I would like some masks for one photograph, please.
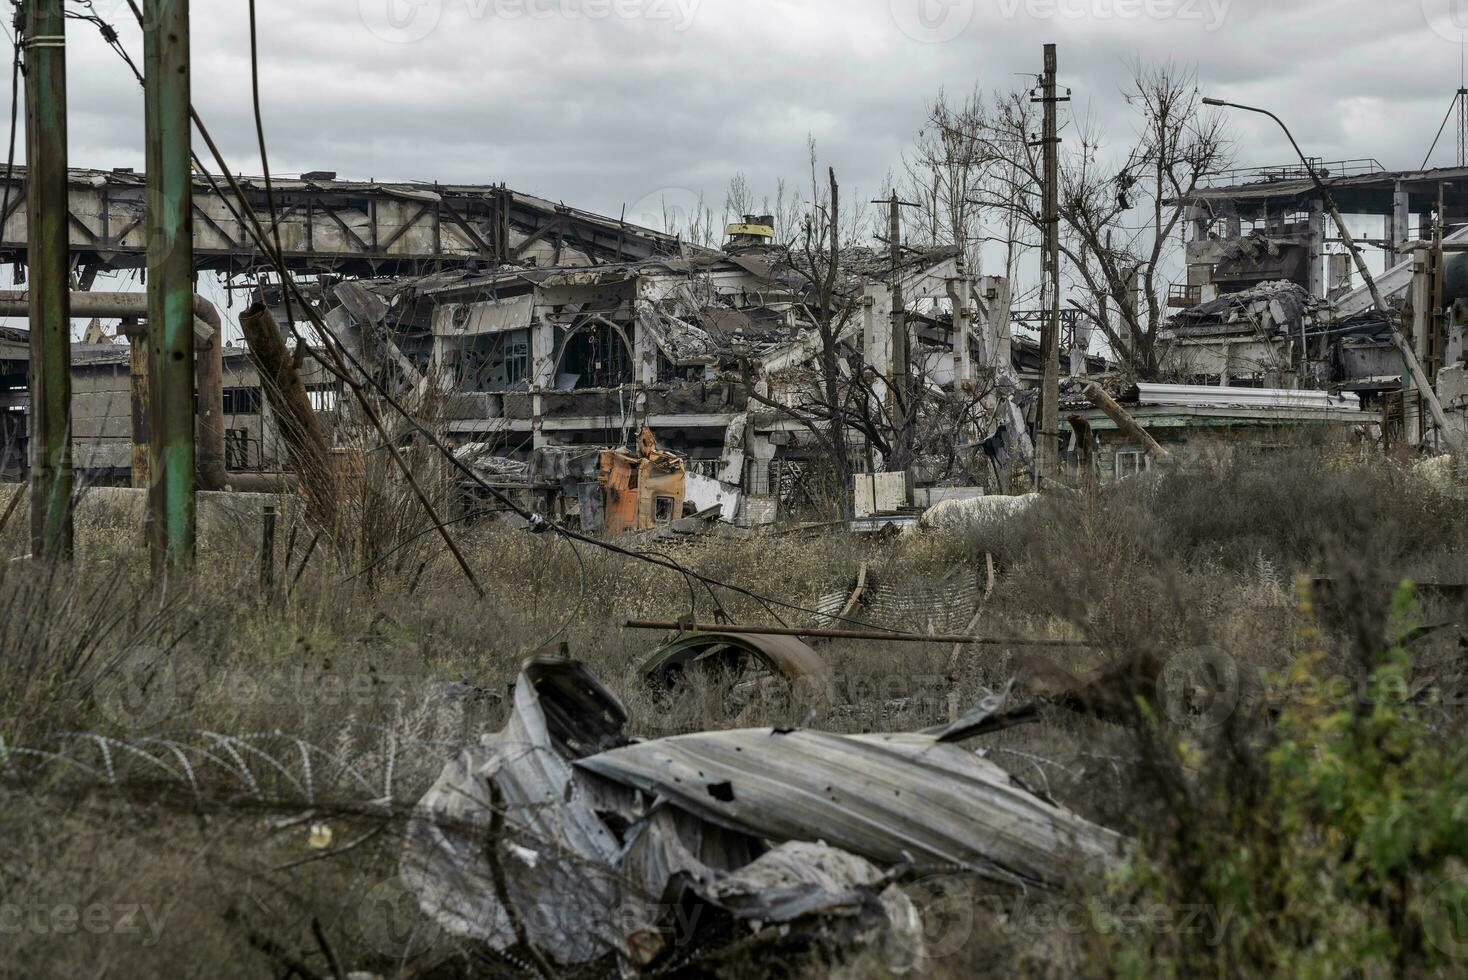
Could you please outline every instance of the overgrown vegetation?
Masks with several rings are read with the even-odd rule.
[[[712,616],[715,602],[736,620],[808,622],[805,614],[714,589],[662,568],[485,521],[453,528],[490,595],[481,602],[430,535],[418,560],[355,578],[320,548],[297,579],[308,536],[283,521],[272,590],[260,587],[258,517],[247,509],[206,518],[199,576],[186,592],[162,593],[148,575],[135,515],[97,493],[82,504],[77,565],[57,571],[10,559],[26,550],[16,521],[0,539],[0,761],[0,888],[7,970],[27,975],[278,975],[333,976],[332,962],[382,975],[522,976],[521,968],[429,930],[402,935],[412,904],[393,883],[404,814],[459,743],[503,723],[506,691],[526,654],[562,641],[628,702],[636,735],[778,723],[852,731],[909,729],[939,722],[1018,676],[1021,690],[1057,673],[1085,676],[1111,668],[1122,696],[1108,717],[1045,706],[1038,722],[973,742],[1022,781],[1136,840],[1124,869],[1091,890],[1058,896],[996,892],[948,875],[909,883],[929,922],[933,975],[1450,976],[1461,962],[1464,889],[1463,590],[1443,587],[1468,581],[1463,496],[1403,466],[1314,446],[1155,474],[1086,496],[1054,496],[1021,516],[956,535],[870,540],[819,532],[677,547],[672,557],[701,573],[801,607],[851,585],[864,561],[871,579],[915,587],[998,568],[978,629],[991,636],[1090,638],[1094,651],[1057,653],[1019,644],[953,654],[947,645],[825,644],[839,680],[828,697],[730,702],[721,690],[696,691],[674,705],[641,691],[632,666],[659,638],[621,628],[628,617]],[[216,759],[145,776],[122,745],[149,736]]]

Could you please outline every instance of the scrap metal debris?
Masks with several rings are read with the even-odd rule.
[[[818,690],[824,690],[832,680],[832,672],[823,659],[809,646],[795,637],[728,632],[697,631],[680,634],[654,652],[640,667],[645,683],[664,689],[673,688],[683,676],[694,671],[718,672],[730,677],[761,670],[782,678],[790,684],[809,682]]]
[[[517,685],[513,712],[504,729],[459,753],[420,802],[407,836],[401,870],[421,909],[445,930],[509,955],[566,965],[606,961],[634,971],[709,970],[721,951],[737,945],[744,954],[790,950],[867,950],[889,971],[920,969],[927,959],[920,916],[897,882],[916,867],[932,862],[1021,886],[1062,887],[1109,865],[1123,851],[1123,838],[1029,792],[996,765],[954,743],[983,729],[981,716],[1003,707],[999,697],[948,731],[850,736],[803,730],[760,729],[695,734],[643,742],[628,740],[626,710],[583,664],[560,657],[528,661]]]

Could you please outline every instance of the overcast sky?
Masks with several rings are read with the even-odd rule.
[[[1058,43],[1061,81],[1074,92],[1066,113],[1091,118],[1116,146],[1129,140],[1134,126],[1122,94],[1131,60],[1173,59],[1198,71],[1203,93],[1273,108],[1288,121],[1308,153],[1328,159],[1375,157],[1390,169],[1419,166],[1459,83],[1467,0],[295,0],[259,0],[264,113],[274,171],[332,170],[353,177],[498,183],[599,212],[641,217],[665,202],[684,207],[701,192],[720,210],[729,177],[742,171],[760,194],[772,193],[777,178],[805,179],[807,133],[853,195],[876,194],[921,126],[936,93],[1021,87],[1040,69],[1043,43]],[[73,166],[143,166],[142,93],[88,23],[70,23],[70,146]],[[261,172],[250,114],[248,24],[244,0],[198,0],[193,4],[194,98],[238,172]],[[1290,159],[1289,147],[1266,120],[1246,114],[1232,120],[1239,164],[1276,164]],[[143,43],[123,0],[93,0],[96,10],[121,28],[125,44],[140,61]],[[1457,131],[1451,123],[1432,161],[1455,163]]]
[[[1133,126],[1121,95],[1129,60],[1172,58],[1197,69],[1205,93],[1271,107],[1286,118],[1309,153],[1326,158],[1375,157],[1390,168],[1419,166],[1460,79],[1460,23],[1468,30],[1468,0],[447,0],[259,0],[265,119],[275,171],[336,170],[343,176],[496,183],[611,214],[645,200],[702,190],[721,203],[728,177],[743,171],[759,191],[804,172],[807,133],[850,188],[876,191],[924,120],[925,106],[937,92],[1010,87],[1039,71],[1043,42],[1058,43],[1062,83],[1074,90],[1070,113],[1091,115],[1120,144]],[[74,166],[142,165],[141,94],[123,66],[85,23],[71,23],[71,153]],[[195,101],[240,171],[259,173],[249,109],[247,20],[244,0],[200,0],[193,4]],[[1266,121],[1247,116],[1235,120],[1240,164],[1286,161],[1289,149]],[[125,29],[125,44],[139,58],[142,42],[122,0],[95,0],[96,9]],[[1433,162],[1454,163],[1457,135],[1450,125]]]

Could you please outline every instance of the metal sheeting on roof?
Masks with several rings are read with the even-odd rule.
[[[1360,410],[1360,397],[1354,394],[1334,395],[1324,391],[1285,389],[1139,383],[1137,387],[1137,404],[1151,406],[1234,408],[1291,410],[1346,411]]]

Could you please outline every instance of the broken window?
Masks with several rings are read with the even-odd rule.
[[[261,411],[262,400],[260,387],[237,387],[224,389],[222,410],[225,415],[259,415]]]
[[[659,495],[655,499],[654,519],[656,523],[668,523],[674,519],[675,497]]]
[[[504,371],[507,384],[525,380],[529,377],[530,355],[528,342],[515,342],[505,344]]]
[[[336,412],[339,391],[338,384],[320,384],[307,386],[307,392],[312,408],[318,413],[328,414]]]
[[[1145,472],[1151,468],[1151,460],[1148,453],[1140,451],[1118,451],[1115,458],[1115,479],[1119,481]]]
[[[590,323],[577,330],[565,341],[559,373],[575,376],[574,388],[610,388],[632,383],[634,376],[631,356],[623,339],[616,331],[601,323]]]
[[[225,463],[227,468],[233,470],[244,470],[249,468],[249,430],[245,428],[226,428],[225,433]]]
[[[457,355],[461,385],[465,391],[500,391],[516,384],[526,382],[530,375],[530,353],[529,332],[524,329],[462,338]]]

